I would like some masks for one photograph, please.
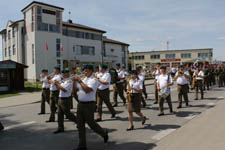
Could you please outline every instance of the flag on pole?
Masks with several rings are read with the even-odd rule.
[[[45,47],[47,52],[48,50],[48,44],[47,45],[47,42]]]
[[[62,53],[63,49],[63,46],[61,42],[60,46],[60,50]]]

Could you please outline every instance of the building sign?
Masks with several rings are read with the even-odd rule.
[[[161,62],[165,62],[163,63],[168,62],[178,62],[182,60],[180,59],[161,59]]]

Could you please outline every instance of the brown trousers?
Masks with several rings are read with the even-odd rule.
[[[164,97],[159,96],[159,107],[160,113],[164,113],[164,105],[163,107],[164,103],[164,100],[166,99],[167,102],[171,113],[172,111],[173,113],[172,103],[171,99],[171,95],[170,95],[168,96],[166,97],[168,98],[162,98]]]
[[[155,102],[157,102],[158,104],[159,98],[157,86],[157,82],[156,79],[154,83],[155,91]]]
[[[45,113],[45,103],[46,101],[49,105],[50,101],[50,89],[48,88],[43,88],[42,91],[41,107],[41,113]]]
[[[185,102],[187,106],[188,104],[188,84],[186,85],[177,85],[178,98],[178,102],[179,104],[177,105],[182,106],[182,97],[183,95],[184,99]]]
[[[98,90],[97,93],[97,109],[98,115],[97,113],[97,118],[100,118],[101,120],[102,114],[102,106],[103,102],[104,102],[112,115],[116,113],[110,102],[110,92],[109,87],[108,89],[102,90]]]
[[[50,106],[51,113],[50,116],[49,120],[51,121],[55,121],[55,115],[57,108],[59,95],[59,91],[58,90],[56,91],[51,91]]]
[[[205,98],[204,97],[203,86],[203,80],[197,80],[195,84],[195,96],[197,100],[198,98],[198,94],[200,88],[201,95],[201,99]]]
[[[123,100],[123,103],[126,103],[126,98],[124,96],[124,87],[123,83],[117,83],[115,86],[113,100],[114,98],[114,104],[118,104],[117,98],[119,93],[120,98]]]
[[[64,115],[66,115],[66,116],[69,120],[74,122],[77,123],[77,119],[75,115],[72,113],[70,111],[71,104],[70,103],[71,97],[67,97],[69,98],[59,98],[58,105],[58,128],[59,130],[63,130],[64,128]]]
[[[87,123],[92,130],[101,136],[104,137],[106,136],[106,132],[100,125],[95,122],[94,118],[95,102],[93,101],[94,102],[84,103],[79,102],[77,108],[77,112],[78,126],[77,124],[79,135],[79,143],[78,148],[86,148],[86,138],[85,123]]]

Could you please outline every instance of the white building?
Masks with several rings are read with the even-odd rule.
[[[98,65],[103,62],[111,66],[115,66],[116,62],[127,66],[128,54],[128,44],[103,37],[105,31],[79,24],[73,23],[71,19],[67,22],[63,21],[62,15],[64,8],[59,7],[40,2],[34,1],[21,10],[25,19],[17,21],[8,21],[6,28],[1,31],[2,37],[2,52],[3,60],[7,60],[9,59],[29,66],[29,68],[25,70],[25,79],[32,80],[37,80],[42,69],[47,68],[51,72],[56,65],[60,66],[62,68],[71,68],[75,66],[80,66],[81,68],[83,64],[89,64]]]

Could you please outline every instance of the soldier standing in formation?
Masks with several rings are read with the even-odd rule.
[[[79,84],[77,85],[78,91],[78,100],[79,100],[77,108],[77,114],[78,124],[77,124],[79,135],[79,144],[77,150],[82,150],[87,149],[86,143],[86,139],[85,124],[86,122],[89,126],[89,127],[104,138],[104,142],[107,143],[108,141],[108,134],[107,130],[102,129],[100,125],[95,122],[94,118],[95,104],[94,99],[95,101],[96,96],[96,92],[98,85],[99,84],[97,80],[93,75],[93,66],[89,65],[86,65],[84,69],[84,72],[86,77],[82,80],[78,76],[74,77],[74,81],[78,82]]]
[[[193,77],[195,81],[195,87],[194,85],[195,89],[195,98],[196,96],[195,100],[198,100],[198,93],[200,89],[201,95],[201,99],[205,98],[204,97],[203,87],[204,73],[201,69],[202,68],[198,67],[197,68],[193,76]]]
[[[107,71],[107,67],[106,65],[102,65],[101,68],[101,76],[98,76],[100,77],[96,79],[99,81],[99,85],[97,91],[97,113],[98,111],[97,116],[96,122],[97,120],[97,122],[102,120],[102,106],[103,102],[104,102],[112,115],[111,118],[114,118],[116,113],[110,102],[110,91],[109,86],[110,88],[111,77],[109,73]]]
[[[130,124],[128,129],[127,127],[127,131],[129,131],[134,130],[133,119],[133,112],[134,112],[139,116],[141,117],[142,121],[142,125],[144,125],[146,120],[146,118],[141,112],[141,101],[143,86],[143,81],[138,78],[138,74],[136,70],[133,70],[132,72],[131,79],[128,84],[128,90],[130,95],[128,95],[128,117]]]
[[[157,81],[157,88],[160,93],[159,96],[159,107],[160,113],[157,115],[160,116],[164,115],[164,107],[163,107],[165,99],[167,102],[169,107],[170,113],[173,113],[173,111],[171,99],[171,95],[170,86],[174,85],[173,84],[173,80],[171,76],[167,73],[166,68],[167,67],[163,66],[160,69],[160,73],[162,73],[158,76]]]
[[[48,74],[48,70],[44,69],[43,68],[42,73],[40,76],[40,80],[42,84],[42,93],[41,97],[42,95],[41,104],[41,110],[39,114],[38,115],[46,114],[45,113],[45,103],[46,101],[49,105],[50,97],[50,84],[48,82],[48,78],[47,80]]]

